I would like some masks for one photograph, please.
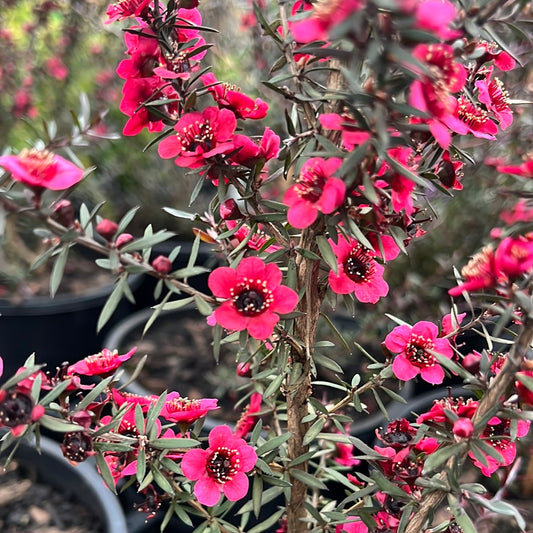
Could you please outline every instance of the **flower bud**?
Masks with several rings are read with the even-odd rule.
[[[67,228],[71,227],[74,223],[74,209],[71,202],[69,200],[63,199],[56,204],[52,213],[51,218],[63,226]]]
[[[79,425],[85,428],[89,428],[91,424],[91,414],[86,410],[76,411],[72,416],[72,420],[74,423]]]
[[[127,244],[133,241],[134,239],[133,235],[132,235],[128,233],[120,233],[115,240],[115,248],[120,249]]]
[[[471,420],[468,418],[460,418],[453,424],[453,433],[455,437],[460,438],[469,438],[473,435],[474,427]]]
[[[481,355],[477,352],[467,354],[462,361],[462,366],[469,372],[474,375],[480,371],[480,367]]]
[[[160,255],[154,259],[151,264],[155,271],[161,274],[166,275],[171,271],[172,267],[172,262],[166,256]]]
[[[103,237],[106,241],[111,242],[119,226],[114,222],[108,219],[102,219],[97,225],[95,229],[97,233]]]
[[[223,220],[237,220],[243,218],[243,215],[239,209],[238,205],[234,200],[230,198],[220,205],[220,210],[219,208],[220,215]]]
[[[251,368],[249,363],[238,363],[237,366],[236,372],[238,376],[245,377],[251,377]]]

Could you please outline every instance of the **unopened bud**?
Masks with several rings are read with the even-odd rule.
[[[219,208],[220,215],[223,220],[235,220],[243,218],[243,215],[239,209],[238,205],[234,200],[230,198],[220,205],[220,210]]]
[[[251,377],[251,368],[249,363],[238,363],[237,366],[236,372],[238,376],[245,377]]]
[[[473,435],[474,429],[472,422],[469,418],[460,418],[453,424],[453,433],[455,437],[460,438],[469,438]]]
[[[172,262],[166,256],[160,255],[153,260],[151,264],[155,271],[161,274],[168,274],[171,270],[172,266]]]
[[[120,249],[127,244],[133,241],[134,239],[133,235],[132,235],[128,233],[120,233],[115,240],[115,248]]]
[[[63,199],[56,204],[52,213],[51,218],[66,228],[70,228],[74,223],[74,209],[71,202],[69,200]]]
[[[481,354],[476,352],[468,354],[463,358],[462,362],[462,366],[469,372],[474,375],[478,373],[480,369]]]
[[[114,222],[108,219],[102,219],[97,225],[95,229],[97,233],[103,237],[106,241],[111,242],[119,226]]]

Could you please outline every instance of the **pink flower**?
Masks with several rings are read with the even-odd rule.
[[[510,226],[517,222],[529,222],[533,221],[533,209],[529,207],[527,201],[524,199],[519,199],[516,203],[511,209],[504,211],[500,212],[500,219],[506,224]]]
[[[24,149],[16,156],[10,155],[0,156],[0,165],[10,172],[14,180],[21,182],[32,188],[41,189],[62,190],[66,189],[79,182],[83,176],[83,170],[61,157],[46,150],[38,150],[34,149],[28,150]]]
[[[226,82],[219,82],[212,73],[207,73],[200,78],[207,87],[219,107],[230,109],[238,118],[247,119],[261,119],[267,116],[268,105],[259,98],[255,100],[244,94],[236,87]]]
[[[341,525],[336,525],[335,533],[368,533],[369,531],[368,527],[357,517],[348,517],[350,518],[354,518],[354,520]]]
[[[474,429],[472,422],[469,418],[459,418],[454,422],[453,427],[453,433],[455,437],[461,439],[465,438],[469,438],[473,435]]]
[[[67,375],[78,374],[91,376],[98,375],[109,375],[115,371],[122,363],[130,359],[136,351],[138,347],[135,347],[123,355],[119,355],[117,350],[104,349],[97,354],[88,356],[74,364],[69,366],[67,370]]]
[[[305,228],[311,225],[316,219],[319,211],[325,214],[330,214],[344,202],[346,188],[344,182],[340,179],[332,176],[343,162],[338,158],[323,159],[319,157],[315,157],[308,160],[303,166],[296,184],[287,191],[283,200],[289,207],[287,218],[290,224],[296,228]]]
[[[260,140],[255,141],[244,135],[240,134],[235,135],[233,139],[234,149],[237,151],[230,158],[232,162],[250,168],[254,168],[259,162],[263,163],[277,156],[279,152],[280,138],[271,129],[267,127],[264,132]]]
[[[456,414],[458,417],[471,419],[474,415],[478,407],[479,403],[477,400],[472,400],[471,398],[465,399],[461,397],[457,398],[446,397],[440,400],[435,400],[433,405],[430,410],[418,416],[415,423],[420,424],[426,421],[430,421],[436,423],[451,423],[447,413],[448,410]]]
[[[337,273],[330,271],[328,279],[331,289],[338,294],[349,294],[353,292],[359,301],[365,303],[376,303],[380,298],[388,293],[388,285],[383,278],[384,267],[375,261],[376,252],[366,248],[353,238],[340,236],[337,243],[330,239],[330,244],[337,258]]]
[[[197,168],[209,163],[210,158],[233,150],[234,146],[232,139],[236,126],[236,117],[230,110],[213,107],[209,107],[200,112],[190,112],[183,116],[174,127],[176,134],[163,139],[160,143],[158,149],[159,155],[165,159],[176,157],[175,162],[179,167]]]
[[[455,19],[456,14],[456,10],[454,5],[444,0],[426,0],[418,3],[415,12],[415,26],[421,29],[428,30],[433,33],[438,37],[443,40],[455,39],[461,36],[461,32],[454,30],[448,29],[449,24]]]
[[[68,74],[68,69],[59,57],[53,57],[48,59],[45,64],[48,74],[58,80],[62,80],[66,78]]]
[[[353,148],[369,140],[371,136],[369,132],[363,130],[358,127],[356,121],[347,115],[340,115],[333,113],[321,114],[319,117],[319,122],[324,128],[336,131],[341,131],[342,140],[344,148],[349,151],[353,150]]]
[[[512,124],[513,120],[513,113],[510,107],[508,93],[499,78],[495,77],[491,77],[494,68],[490,67],[485,69],[486,77],[475,82],[475,85],[479,92],[478,97],[479,101],[485,105],[488,111],[493,113],[499,123],[500,128],[504,130]]]
[[[302,43],[306,43],[318,40],[327,40],[330,30],[340,24],[361,7],[361,0],[333,0],[327,3],[320,3],[315,5],[310,17],[292,24],[291,31],[296,41]]]
[[[399,354],[394,358],[392,369],[397,378],[406,381],[412,379],[420,373],[423,380],[433,384],[441,384],[444,378],[444,371],[433,354],[435,352],[448,358],[452,358],[453,352],[448,339],[438,338],[438,327],[431,322],[421,321],[413,326],[405,325],[398,326],[385,338],[385,345],[391,352]]]
[[[495,269],[510,278],[514,279],[529,271],[533,268],[533,241],[523,236],[516,237],[507,237],[500,242],[494,256],[495,262]]]
[[[520,398],[521,402],[528,405],[533,406],[533,392],[525,385],[521,381],[517,380],[515,383],[516,390]],[[529,370],[527,371],[517,372],[517,377],[522,376],[529,379],[533,378],[533,371]]]
[[[467,131],[471,133],[476,137],[492,140],[498,131],[496,124],[490,119],[487,112],[464,96],[460,96],[457,101],[458,105],[456,112],[457,114],[457,118],[466,125]]]
[[[457,108],[457,102],[451,93],[458,93],[463,87],[466,80],[466,71],[463,66],[455,62],[453,48],[448,45],[440,43],[438,44],[421,44],[416,46],[413,51],[413,56],[426,64],[433,76],[421,75],[419,80],[414,81],[411,86],[409,101],[410,105],[429,114],[431,118],[428,121],[431,133],[442,147],[447,149],[451,141],[451,135],[448,129],[464,135],[468,131],[465,125],[455,116]]]
[[[257,339],[264,340],[272,334],[274,326],[279,320],[278,314],[284,314],[293,311],[298,301],[298,296],[296,292],[288,287],[281,285],[282,273],[278,266],[273,263],[265,264],[261,259],[254,257],[243,258],[236,269],[228,267],[219,267],[212,272],[208,279],[208,284],[215,297],[227,299],[214,312],[216,322],[223,327],[233,331],[247,330],[251,336]]]
[[[180,424],[182,423],[191,424],[200,418],[204,417],[210,410],[218,409],[217,399],[195,399],[183,398],[176,392],[172,392],[166,395],[164,404],[160,414],[166,420]]]
[[[186,452],[181,462],[181,466],[184,476],[196,482],[194,489],[194,493],[200,503],[207,506],[213,506],[217,504],[222,493],[231,501],[236,501],[244,497],[248,493],[249,482],[246,473],[253,469],[257,460],[256,451],[242,439],[235,437],[228,426],[217,426],[209,433],[209,446],[207,450],[193,449]]]

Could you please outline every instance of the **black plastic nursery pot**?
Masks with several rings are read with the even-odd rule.
[[[115,325],[103,341],[102,348],[124,350],[128,351],[134,346],[138,346],[137,356],[148,354],[148,359],[137,381],[128,385],[129,392],[140,394],[159,394],[166,390],[175,390],[183,396],[194,397],[218,397],[220,405],[226,403],[231,411],[238,398],[235,392],[238,387],[246,383],[247,379],[236,376],[235,351],[227,345],[221,345],[220,365],[216,363],[212,354],[211,342],[212,338],[211,327],[207,325],[206,320],[193,306],[189,305],[179,309],[162,313],[143,337],[143,328],[153,313],[153,309],[146,309],[135,313]],[[380,396],[385,400],[388,419],[375,404],[371,414],[363,413],[357,414],[350,433],[367,442],[373,442],[376,429],[385,425],[403,411],[405,403],[391,399],[381,391]],[[218,423],[234,423],[239,415],[224,416],[223,411],[215,411],[213,416],[207,417],[204,428],[208,430]],[[413,382],[405,382],[397,392],[406,403],[412,396],[414,387]],[[351,357],[363,362],[363,357],[354,349],[352,353],[345,355],[342,361]],[[127,382],[134,367],[126,367],[123,382]],[[348,327],[347,318],[343,317],[336,325]],[[362,399],[363,403],[374,398],[368,393]],[[212,388],[204,389],[203,395],[200,385],[212,384]],[[151,357],[161,362],[151,362]],[[328,377],[334,382],[335,377]]]
[[[93,461],[89,461],[73,466],[63,456],[58,443],[41,436],[40,441],[40,453],[28,441],[22,441],[15,453],[13,460],[24,473],[24,479],[29,479],[40,488],[46,503],[42,505],[54,520],[46,531],[62,531],[73,518],[76,522],[85,522],[85,528],[79,531],[98,531],[98,533],[129,533],[125,517],[118,499],[105,485],[97,471]],[[10,529],[14,524],[4,524],[1,531],[35,531],[37,526],[30,524],[25,526],[17,525],[26,529]],[[26,513],[22,512],[10,514],[12,520],[23,520]],[[67,508],[73,512],[78,508],[80,517],[64,516]],[[0,458],[0,464],[4,465],[11,449],[10,447]],[[30,509],[28,515],[38,521],[39,515]],[[72,508],[63,506],[66,500],[72,502]],[[16,498],[8,505],[15,506],[17,502]],[[36,500],[36,504],[42,503]]]
[[[121,301],[108,323],[98,334],[97,332],[98,317],[114,287],[112,284],[77,295],[60,294],[53,299],[42,296],[37,296],[17,304],[0,299],[0,353],[4,362],[4,372],[0,382],[5,381],[22,365],[29,355],[35,352],[35,360],[37,364],[46,363],[48,369],[53,370],[66,361],[72,363],[84,357],[98,352],[103,340],[113,326],[132,311],[133,305],[125,299]],[[133,276],[130,282],[130,287],[134,292],[141,282],[140,276]]]

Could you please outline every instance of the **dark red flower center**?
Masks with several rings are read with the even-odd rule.
[[[14,427],[30,423],[32,420],[32,413],[34,406],[34,402],[30,395],[20,391],[13,390],[13,391],[7,393],[0,405],[0,424],[9,427]]]
[[[490,425],[489,423],[483,433],[483,437],[488,439],[489,443],[495,448],[502,450],[506,449],[512,444],[508,437],[510,436],[510,420],[504,420],[496,424]]]
[[[232,449],[225,447],[219,447],[212,452],[208,458],[206,467],[208,475],[218,483],[222,484],[230,480],[238,473],[240,460],[238,450]]]
[[[199,149],[203,152],[210,151],[214,145],[213,141],[214,135],[213,129],[209,123],[196,121],[196,122],[187,126],[177,133],[177,137],[184,151],[195,152]]]
[[[308,167],[307,169],[303,170],[294,189],[297,194],[301,198],[312,203],[316,203],[320,199],[326,182],[326,177],[317,169],[313,167]]]
[[[406,347],[406,355],[410,363],[415,366],[421,368],[433,366],[435,365],[435,357],[429,352],[434,349],[434,345],[433,341],[422,336],[412,334],[409,342]]]
[[[234,306],[241,315],[249,317],[257,316],[265,311],[272,303],[274,299],[272,292],[267,286],[266,281],[256,280],[250,280],[244,279],[237,287],[231,289],[231,294]]]
[[[373,259],[366,248],[361,245],[358,245],[352,249],[349,255],[344,262],[344,272],[354,283],[364,283],[369,281],[372,277],[375,271],[375,264]]]
[[[64,456],[71,461],[76,462],[83,462],[88,456],[92,455],[93,445],[91,436],[83,432],[79,431],[80,432],[66,432],[63,440],[62,451]]]

